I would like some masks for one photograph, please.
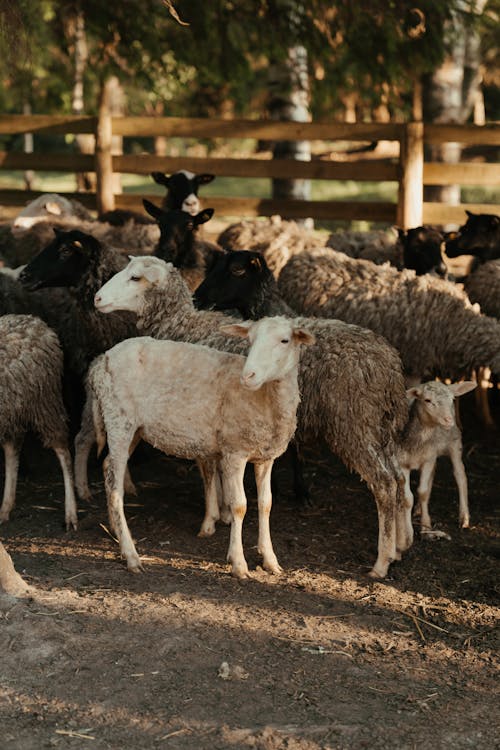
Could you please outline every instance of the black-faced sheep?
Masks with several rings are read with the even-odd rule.
[[[175,209],[184,211],[193,216],[197,215],[201,210],[201,206],[198,197],[198,190],[201,185],[207,184],[215,179],[215,175],[211,174],[195,174],[186,170],[182,170],[169,176],[163,173],[156,171],[151,173],[151,176],[156,183],[166,187],[167,192],[162,202],[162,208],[168,210]]]

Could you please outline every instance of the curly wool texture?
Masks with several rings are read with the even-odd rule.
[[[0,391],[2,402],[0,413],[0,443],[19,440],[29,428],[37,431],[45,447],[67,447],[68,435],[65,411],[62,398],[62,379],[63,357],[57,336],[49,327],[36,317],[21,315],[4,315],[0,320]]]
[[[11,225],[3,225],[0,229],[0,251],[12,266],[20,265],[28,262],[54,239],[54,228],[67,231],[78,229],[93,236],[104,244],[112,245],[124,254],[144,255],[153,254],[159,238],[159,230],[157,224],[139,224],[131,220],[120,226],[115,226],[109,223],[82,219],[76,216],[69,216],[62,218],[47,218],[27,229],[13,229]]]
[[[309,248],[324,246],[324,240],[319,239],[312,231],[300,226],[293,221],[287,221],[278,216],[274,216],[268,219],[254,219],[242,221],[229,226],[219,235],[217,242],[221,247],[236,250],[252,250],[262,253],[268,266],[277,279],[283,267],[292,256]]]
[[[388,262],[395,267],[402,267],[402,249],[393,229],[367,232],[351,231],[342,231],[331,233],[325,245],[352,258],[358,258],[372,261],[378,265]]]
[[[304,328],[315,335],[317,343],[302,352],[299,369],[299,383],[301,398],[298,413],[298,439],[305,440],[322,436],[349,468],[356,471],[367,483],[372,491],[393,481],[397,473],[394,462],[395,444],[407,421],[408,409],[401,363],[396,351],[379,336],[370,331],[338,321],[295,318],[293,324]],[[218,330],[221,325],[237,321],[219,312],[195,311],[188,288],[177,271],[172,268],[166,281],[146,290],[143,307],[138,316],[137,326],[142,332],[154,337],[204,344],[223,351],[246,354],[248,350],[247,342],[227,336]]]
[[[482,315],[471,304],[465,293],[454,284],[428,275],[418,276],[412,271],[398,271],[388,266],[377,266],[367,261],[351,259],[344,255],[323,251],[310,251],[291,259],[280,275],[278,286],[286,301],[303,314],[329,318],[336,318],[371,329],[386,338],[399,352],[406,374],[422,379],[435,376],[457,380],[480,366],[489,366],[495,373],[500,371],[500,325],[497,321]]]
[[[469,274],[464,281],[464,287],[472,303],[479,303],[482,314],[496,318],[500,318],[500,260],[493,260],[478,266],[476,270]]]
[[[116,249],[102,244],[99,251],[90,256],[90,264],[80,279],[78,286],[71,290],[77,310],[77,316],[70,321],[71,330],[74,334],[74,321],[76,320],[78,329],[73,346],[73,356],[76,372],[82,376],[86,373],[89,365],[94,358],[124,339],[138,335],[134,315],[126,312],[115,312],[104,316],[94,308],[94,297],[97,291],[115,274],[127,266],[128,258]]]

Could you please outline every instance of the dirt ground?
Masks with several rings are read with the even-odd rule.
[[[195,536],[202,518],[201,482],[194,467],[143,448],[131,468],[140,493],[127,501],[126,514],[147,570],[143,575],[129,575],[109,534],[99,466],[92,464],[94,502],[81,505],[79,532],[66,532],[62,526],[63,485],[54,457],[32,441],[25,452],[17,505],[10,523],[0,528],[0,534],[17,568],[33,588],[31,598],[20,600],[0,596],[0,747],[4,750],[38,750],[42,748],[173,748],[285,750],[485,748],[499,747],[497,634],[498,598],[498,506],[500,439],[478,425],[470,395],[464,407],[464,455],[469,479],[472,528],[459,531],[457,494],[449,462],[441,458],[431,501],[431,517],[452,540],[417,541],[401,563],[392,565],[388,579],[374,583],[365,575],[375,559],[377,526],[374,502],[365,486],[320,446],[308,451],[307,475],[316,506],[300,511],[292,501],[289,463],[283,458],[278,467],[280,491],[271,516],[274,547],[285,573],[275,578],[258,568],[255,492],[250,474],[248,480],[249,509],[244,528],[245,551],[254,578],[242,583],[230,577],[225,560],[229,529],[222,525],[209,540]]]

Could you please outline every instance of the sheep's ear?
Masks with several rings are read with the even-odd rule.
[[[406,394],[407,398],[417,398],[415,399],[421,398],[422,394],[421,389],[417,386],[416,386],[406,389]]]
[[[45,207],[46,211],[50,214],[59,216],[62,212],[61,206],[56,202],[54,201],[48,201],[45,205]]]
[[[163,213],[162,209],[146,199],[143,199],[143,205],[147,213],[157,220],[159,220]]]
[[[214,208],[207,208],[197,214],[194,218],[194,222],[196,226],[205,223],[211,219],[214,213]]]
[[[465,212],[469,218],[476,216],[472,211],[466,209]]]
[[[463,381],[461,382],[448,385],[449,389],[455,398],[463,395],[473,390],[477,387],[477,383],[472,381]]]
[[[247,338],[251,323],[243,324],[233,324],[225,325],[221,326],[219,330],[223,333],[232,336],[236,337]]]
[[[202,173],[203,174],[196,175],[195,180],[198,185],[200,185],[207,184],[211,182],[215,179],[215,175],[214,174]]]
[[[298,344],[309,346],[314,344],[316,340],[314,335],[308,331],[304,329],[300,328],[294,328],[292,336],[294,341]]]
[[[145,265],[141,271],[142,277],[146,279],[149,283],[154,284],[158,283],[160,279],[162,274],[162,270],[156,265]]]
[[[155,172],[150,173],[153,180],[158,184],[169,187],[168,186],[170,178],[166,175],[163,173],[157,171],[153,171]]]

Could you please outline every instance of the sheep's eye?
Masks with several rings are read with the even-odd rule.
[[[282,344],[286,344],[289,343],[289,339],[282,339],[281,342]]]
[[[142,281],[141,280],[142,277],[138,276],[133,276],[129,278],[131,279],[129,280],[136,282]]]
[[[245,275],[245,269],[240,267],[233,267],[231,270],[232,275],[237,276],[241,276]]]

